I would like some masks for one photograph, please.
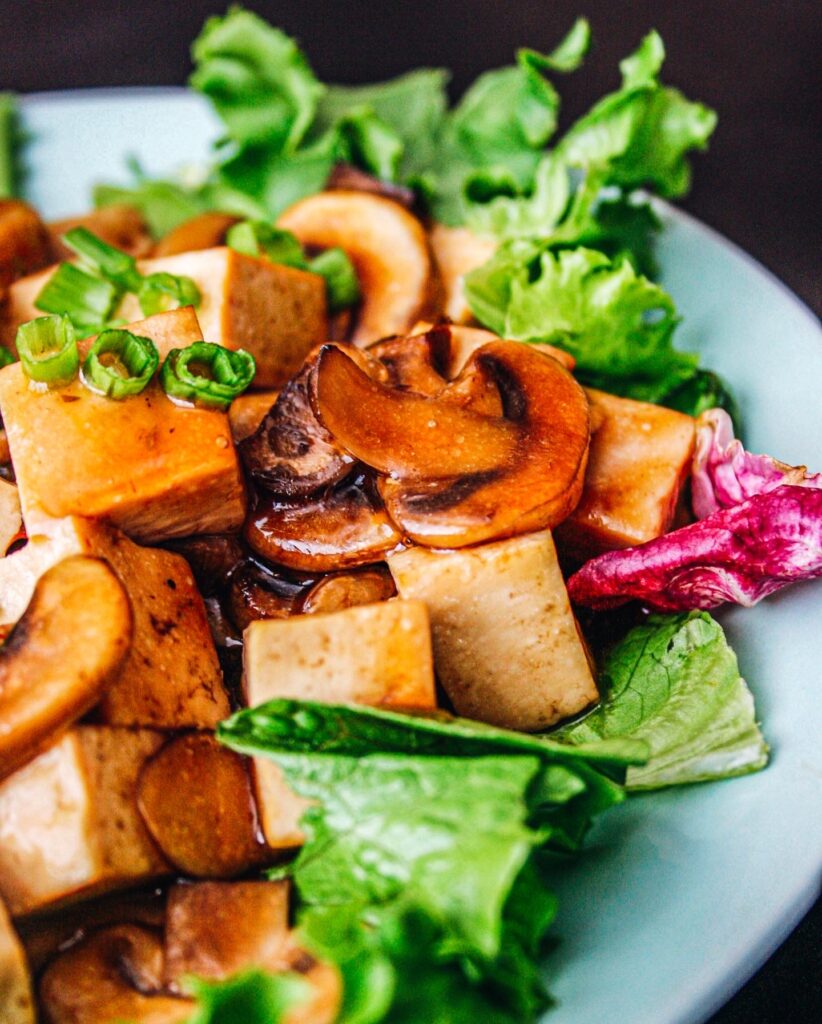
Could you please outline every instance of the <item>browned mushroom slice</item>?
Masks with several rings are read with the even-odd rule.
[[[414,190],[378,178],[350,164],[344,163],[338,163],[333,168],[326,185],[326,190],[341,190],[365,192],[380,195],[410,209],[414,202]]]
[[[433,461],[428,479],[422,471],[415,479],[380,478],[379,486],[388,514],[406,535],[423,546],[458,547],[553,526],[568,516],[581,496],[589,444],[589,417],[586,393],[556,360],[519,343],[499,341],[483,347],[471,359],[484,372],[495,378],[499,387],[507,426],[516,430],[516,442],[511,449],[500,448],[498,462],[486,470],[462,472],[444,480]]]
[[[267,849],[260,839],[250,781],[243,758],[219,744],[211,733],[187,734],[172,740],[144,765],[138,782],[137,799],[141,815],[154,840],[167,859],[184,874],[199,877],[230,878],[267,859]]]
[[[319,356],[316,373],[311,380],[313,404],[319,418],[338,443],[363,463],[379,471],[401,478],[441,478],[493,472],[512,459],[517,446],[519,430],[516,425],[504,419],[488,417],[443,400],[387,387],[369,377],[339,348],[325,345]]]
[[[237,216],[216,212],[206,212],[183,222],[158,241],[154,249],[153,256],[160,257],[207,249],[223,245],[228,230],[241,219]]]
[[[37,754],[43,746],[94,705],[117,674],[130,648],[132,631],[131,606],[123,586],[105,562],[87,557],[75,557],[63,560],[40,577],[28,607],[0,649],[0,779],[6,776]]]
[[[244,558],[244,550],[238,538],[232,534],[209,534],[177,539],[168,542],[165,547],[183,556],[188,562],[194,575],[198,588],[203,596],[212,596],[227,582],[228,577]]]
[[[228,590],[228,608],[230,616],[238,630],[243,631],[250,622],[260,619],[286,618],[295,612],[301,600],[314,582],[314,578],[302,579],[295,578],[283,570],[277,571],[248,558],[243,565],[232,575]]]
[[[438,394],[447,385],[447,375],[451,360],[451,333],[448,325],[437,325],[422,333],[404,337],[388,338],[369,347],[368,354],[379,360],[387,371],[388,381],[392,387],[432,396]]]
[[[273,389],[259,392],[251,392],[238,396],[232,403],[228,411],[229,422],[234,442],[238,444],[250,436],[257,430],[267,414],[271,411],[278,397],[278,392]]]
[[[69,230],[76,227],[85,227],[109,244],[137,258],[148,256],[153,247],[152,239],[145,221],[140,211],[126,204],[112,204],[82,215],[51,222],[48,226],[54,241],[54,245],[59,259],[74,259],[76,254],[62,243],[62,236]]]
[[[371,604],[387,600],[397,594],[392,576],[385,567],[376,566],[370,569],[354,572],[329,574],[318,581],[303,600],[300,611],[305,614],[329,613],[360,605]]]
[[[300,502],[286,502],[271,498],[264,499],[246,523],[245,536],[252,549],[267,560],[304,572],[324,572],[381,561],[386,553],[397,548],[401,541],[401,536],[386,514],[369,478],[362,473],[320,496]]]
[[[127,1021],[131,1024],[173,1024],[187,1020],[195,1009],[191,1001],[162,993],[163,971],[163,946],[159,934],[153,930],[139,925],[125,924],[106,928],[94,933],[58,956],[43,974],[39,988],[41,1006],[48,1024],[110,1024],[114,1021]]]
[[[322,249],[341,246],[355,265],[363,296],[357,325],[352,336],[352,342],[360,348],[380,338],[407,331],[424,310],[429,301],[432,284],[432,264],[426,234],[420,222],[397,203],[377,195],[354,191],[335,190],[320,193],[300,201],[286,211],[279,220],[279,227],[292,231],[306,247]]]
[[[256,482],[274,493],[291,498],[308,496],[339,481],[350,472],[355,460],[340,448],[325,428],[317,421],[309,399],[308,388],[314,365],[310,359],[299,373],[283,388],[273,406],[256,431],[239,444],[240,455],[247,471]]]
[[[19,200],[11,199],[0,199],[0,290],[19,278],[30,274],[55,261],[56,257],[49,232],[34,209]]]

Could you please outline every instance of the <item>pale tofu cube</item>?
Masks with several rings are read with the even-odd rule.
[[[16,476],[25,525],[29,534],[36,533],[43,519],[79,515],[106,520],[140,541],[156,541],[199,533],[228,532],[238,529],[245,516],[245,488],[226,413],[174,405],[163,392],[158,375],[141,394],[118,401],[93,393],[77,379],[64,388],[44,392],[33,389],[18,362],[0,371],[0,407]],[[174,344],[187,345],[201,335],[191,308],[163,313],[129,326],[133,332],[153,338],[164,355]]]
[[[37,581],[48,568],[73,555],[89,555],[107,560],[128,592],[133,614],[133,637],[130,654],[97,710],[101,720],[110,724],[167,728],[212,728],[229,713],[229,704],[203,601],[188,564],[180,555],[135,544],[118,531],[101,523],[75,517],[48,523],[48,533],[33,535],[22,549],[0,560],[0,625],[12,625],[23,614]]]
[[[428,607],[433,636],[434,661],[437,675],[458,714],[499,726],[528,731],[542,730],[586,708],[599,698],[585,647],[572,612],[550,530],[456,551],[437,551],[416,547],[387,558],[400,596],[423,601]]]
[[[429,240],[439,274],[443,294],[442,311],[456,324],[469,324],[474,318],[464,294],[464,281],[466,274],[487,262],[494,254],[498,245],[497,240],[480,236],[465,227],[451,227],[441,224],[434,224],[429,234]]]
[[[587,389],[594,432],[592,436],[582,498],[571,516],[556,529],[556,540],[562,554],[583,561],[605,551],[642,544],[663,534],[671,527],[682,486],[689,472],[694,447],[695,423],[693,417],[659,406],[619,397],[593,389]]]
[[[0,479],[0,558],[4,555],[13,541],[18,536],[22,523],[21,509],[17,487],[5,480]]]
[[[139,268],[143,274],[163,272],[190,277],[197,285],[202,295],[197,314],[205,339],[231,349],[245,349],[254,356],[257,366],[254,387],[267,388],[282,385],[298,370],[313,347],[328,339],[324,280],[317,275],[246,255],[225,246],[139,262]],[[127,295],[117,315],[125,320],[140,317],[139,305],[135,295]]]
[[[164,734],[151,730],[128,730],[99,726],[76,726],[57,743],[0,784],[0,893],[14,916],[36,912],[63,900],[151,880],[169,872],[170,868],[153,843],[139,815],[135,797],[137,778],[143,763],[164,743]]]
[[[274,970],[283,969],[283,947],[288,935],[288,909],[289,883],[285,881],[256,881],[218,882],[212,881],[173,886],[169,892],[165,934],[165,980],[173,987],[189,974],[212,980],[220,980],[253,967]]]
[[[253,707],[275,698],[305,699],[331,703],[358,703],[375,706],[433,708],[436,704],[429,618],[424,604],[418,601],[392,601],[346,609],[335,613],[251,622],[244,634],[244,680],[246,704]],[[279,766],[264,758],[254,759],[254,778],[264,836],[272,848],[292,847],[303,842],[298,823],[307,804],[286,786]]]
[[[2,899],[0,899],[0,1019],[6,1024],[35,1024],[36,1021],[29,968],[24,950],[10,920]]]

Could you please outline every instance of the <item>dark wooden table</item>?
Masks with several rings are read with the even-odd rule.
[[[518,45],[548,50],[580,12],[590,17],[597,46],[584,71],[562,83],[566,114],[573,117],[616,83],[616,64],[652,26],[660,30],[667,45],[666,79],[718,110],[720,122],[709,152],[697,160],[694,190],[682,205],[751,252],[819,313],[822,309],[819,184],[822,159],[822,111],[821,96],[822,8],[817,0],[693,0],[617,3],[612,0],[522,0],[503,4],[492,0],[417,0],[413,3],[366,2],[359,0],[246,3],[301,39],[321,79],[354,83],[381,79],[423,64],[452,67],[455,96],[482,70],[507,63]],[[183,83],[189,70],[188,47],[207,15],[223,9],[219,2],[151,0],[130,4],[99,0],[93,3],[36,3],[0,1],[0,88],[27,91],[95,86]],[[800,1024],[822,1018],[819,999],[822,974],[822,911],[818,905],[784,945],[710,1024]]]

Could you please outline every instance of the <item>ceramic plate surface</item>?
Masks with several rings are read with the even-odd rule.
[[[817,895],[822,857],[822,585],[802,584],[749,610],[735,609],[719,615],[756,699],[766,738],[772,747],[772,763],[765,772],[747,778],[638,797],[599,823],[587,854],[558,871],[561,913],[553,931],[561,941],[545,964],[558,1005],[547,1017],[548,1024],[698,1024],[731,995],[785,937]],[[815,317],[777,280],[729,242],[696,221],[662,205],[666,226],[659,248],[664,281],[684,318],[677,344],[702,352],[704,363],[727,377],[742,401],[747,447],[822,471],[822,333]],[[28,197],[51,218],[86,210],[94,181],[126,181],[125,157],[135,153],[150,174],[203,163],[219,126],[200,98],[179,90],[126,90],[37,95],[25,100],[23,117],[32,135]]]

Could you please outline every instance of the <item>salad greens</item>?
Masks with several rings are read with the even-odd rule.
[[[20,151],[21,133],[19,128],[17,106],[15,98],[12,94],[0,92],[0,200],[16,196],[20,188],[21,170],[19,161]]]
[[[604,701],[582,721],[559,729],[554,738],[590,747],[597,742],[629,737],[644,740],[651,754],[647,764],[628,767],[626,782],[628,789],[650,789],[745,774],[765,766],[768,749],[755,720],[753,699],[739,671],[736,656],[728,645],[721,626],[704,611],[674,616],[652,616],[646,623],[633,629],[607,657],[601,676]]]
[[[259,969],[252,969],[236,975],[224,981],[214,982],[196,978],[187,979],[185,986],[187,992],[197,998],[197,1008],[186,1024],[279,1024],[287,1011],[300,1007],[308,998],[310,991],[308,983],[297,975],[286,973],[276,975]]]

